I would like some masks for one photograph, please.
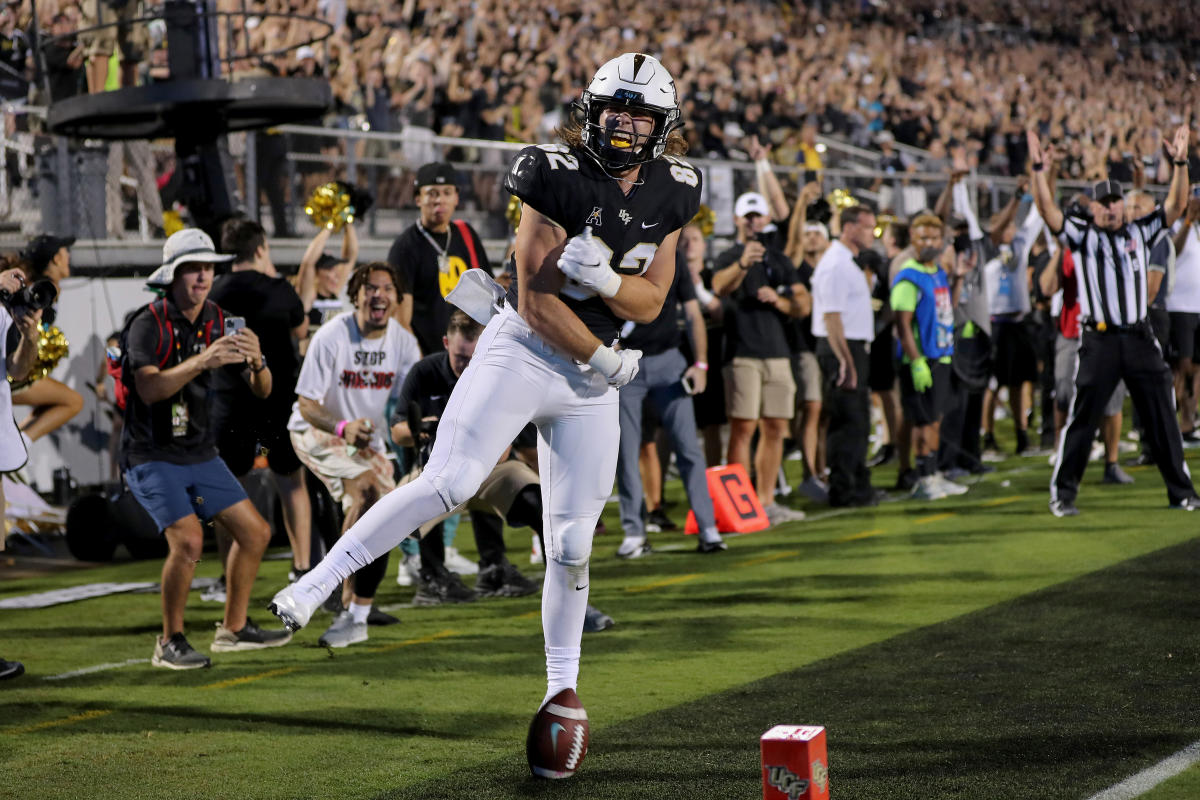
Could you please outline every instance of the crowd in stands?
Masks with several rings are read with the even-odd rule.
[[[819,169],[825,159],[815,146],[818,134],[869,148],[883,148],[885,140],[929,151],[919,158],[900,152],[881,168],[942,172],[954,147],[965,147],[969,165],[986,174],[1020,175],[1025,163],[1024,127],[1032,125],[1064,148],[1063,177],[1088,182],[1107,172],[1120,180],[1163,183],[1169,173],[1158,142],[1200,98],[1189,13],[1181,6],[1146,3],[1006,3],[917,0],[886,4],[798,5],[765,2],[718,6],[699,0],[677,0],[655,8],[631,2],[583,3],[573,0],[541,8],[500,0],[451,4],[417,0],[396,4],[373,0],[220,0],[234,32],[222,41],[234,75],[260,73],[325,77],[332,85],[335,105],[323,121],[327,126],[409,134],[403,150],[378,146],[360,154],[384,159],[395,168],[378,186],[380,207],[395,208],[410,203],[411,172],[399,173],[439,156],[417,142],[435,134],[511,142],[547,142],[597,63],[618,49],[657,53],[676,77],[692,157],[748,159],[752,137],[771,143],[776,164]],[[48,0],[37,5],[41,34],[61,37],[44,47],[52,99],[163,78],[165,38],[161,24],[135,25],[127,35],[97,38],[89,33],[74,47],[70,34],[93,21],[88,0]],[[11,101],[27,97],[32,75],[29,1],[0,11],[0,94]],[[470,200],[494,211],[503,207],[494,176],[477,173]],[[500,154],[458,148],[448,158],[502,167]],[[328,28],[286,14],[322,19],[334,27],[329,39],[308,45]],[[321,144],[291,142],[294,150],[318,152]],[[92,67],[111,53],[116,69]],[[46,93],[34,87],[34,101],[46,102]]]

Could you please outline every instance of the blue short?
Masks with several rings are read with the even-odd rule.
[[[208,520],[247,497],[243,488],[222,460],[218,457],[199,464],[179,465],[162,461],[147,462],[130,468],[123,475],[132,494],[154,520],[160,531],[193,514]]]

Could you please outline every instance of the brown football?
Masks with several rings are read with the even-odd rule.
[[[587,714],[574,690],[564,689],[552,697],[537,713],[531,723],[527,739],[527,758],[532,774],[538,777],[555,779],[571,777],[576,771],[587,753],[589,739],[589,727]]]

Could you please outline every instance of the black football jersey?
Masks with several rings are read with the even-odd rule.
[[[505,189],[561,226],[570,238],[583,232],[585,226],[591,226],[594,236],[611,254],[610,265],[618,274],[641,275],[646,271],[664,237],[688,223],[700,209],[701,173],[682,159],[666,156],[641,165],[638,184],[627,196],[615,181],[584,151],[561,144],[544,144],[523,148],[512,161],[504,181]],[[559,296],[603,343],[612,343],[623,323],[601,298],[588,288],[569,280]]]

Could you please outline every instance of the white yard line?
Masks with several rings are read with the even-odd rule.
[[[130,659],[120,662],[114,662],[96,665],[49,676],[45,676],[42,680],[52,681],[56,681],[109,670],[122,668],[128,666],[149,663],[150,659],[142,658],[140,659]]]
[[[1200,760],[1200,741],[1191,744],[1183,749],[1152,766],[1092,796],[1087,800],[1130,800],[1141,796],[1162,783],[1186,770]]]

